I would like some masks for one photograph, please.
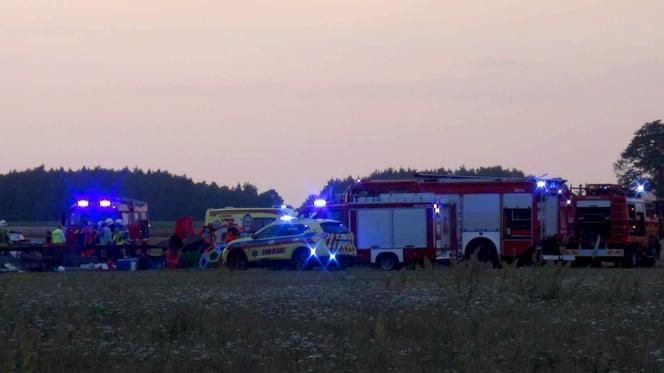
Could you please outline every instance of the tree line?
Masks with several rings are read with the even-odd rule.
[[[114,170],[98,167],[75,170],[55,169],[46,169],[43,165],[35,168],[22,171],[13,171],[0,176],[0,219],[19,221],[38,221],[59,220],[61,213],[67,211],[77,198],[92,194],[132,198],[149,202],[151,220],[173,220],[181,216],[191,216],[202,219],[206,208],[231,206],[236,207],[269,207],[282,204],[283,200],[274,189],[259,193],[257,187],[249,183],[239,184],[234,187],[220,186],[215,183],[196,182],[185,176],[178,176],[162,170],[151,170],[131,169]]]
[[[76,170],[50,169],[40,166],[26,171],[13,171],[0,176],[0,219],[19,221],[34,221],[57,220],[71,205],[76,197],[94,191],[101,195],[111,195],[138,199],[149,202],[152,220],[172,220],[182,216],[202,217],[206,208],[214,207],[268,207],[283,204],[283,199],[274,189],[259,193],[257,187],[249,183],[239,184],[234,187],[220,186],[215,183],[195,182],[188,177],[175,175],[166,171],[133,169],[112,170],[99,167]],[[620,185],[626,188],[631,187],[634,180],[648,180],[648,189],[657,192],[664,184],[664,124],[660,119],[645,124],[635,132],[633,138],[613,166]],[[498,166],[469,168],[463,167],[456,169],[443,168],[419,170],[408,168],[389,168],[373,172],[362,179],[401,179],[412,178],[415,173],[432,173],[473,176],[510,177],[527,177],[521,170],[505,168]],[[331,178],[323,187],[319,194],[309,196],[302,206],[311,206],[314,199],[322,197],[331,200],[338,199],[355,180],[353,176],[342,178]]]

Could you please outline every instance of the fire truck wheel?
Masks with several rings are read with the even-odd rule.
[[[469,259],[476,255],[479,262],[484,263],[489,263],[495,268],[499,266],[497,251],[495,246],[492,242],[487,239],[482,238],[478,238],[471,241],[468,245],[466,250],[465,259]]]
[[[376,263],[378,264],[378,268],[383,271],[390,271],[396,269],[398,264],[398,258],[393,254],[387,253],[383,253],[376,258]]]
[[[246,256],[243,251],[236,250],[229,253],[227,258],[228,264],[229,269],[234,270],[246,270],[248,267],[248,262]]]
[[[310,250],[306,248],[299,248],[294,251],[291,262],[293,269],[301,271],[307,270],[311,269],[312,265],[310,262]]]

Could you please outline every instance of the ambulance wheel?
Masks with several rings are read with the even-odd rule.
[[[237,270],[246,270],[248,267],[248,262],[245,254],[241,251],[233,251],[228,254],[227,261],[227,265],[229,269],[234,271]]]
[[[311,269],[312,263],[310,263],[311,259],[310,250],[306,248],[299,248],[294,251],[291,262],[293,269],[303,271]]]
[[[384,253],[379,255],[376,259],[377,264],[379,269],[383,271],[387,271],[396,270],[398,263],[398,259],[396,255],[389,253]]]

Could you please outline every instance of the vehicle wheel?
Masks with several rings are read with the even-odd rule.
[[[311,269],[312,263],[310,263],[310,250],[304,248],[300,248],[295,250],[293,254],[291,262],[293,269],[301,271],[307,270]]]
[[[471,258],[476,255],[479,262],[484,263],[490,263],[494,268],[498,268],[498,259],[497,250],[494,244],[490,241],[486,239],[474,239],[468,246],[466,250],[465,259],[467,260]]]
[[[380,254],[376,260],[379,269],[383,271],[390,271],[396,269],[396,268],[398,264],[398,258],[393,254]]]
[[[246,257],[244,253],[240,251],[234,251],[228,254],[227,263],[228,268],[232,270],[246,270],[248,267],[248,262]]]

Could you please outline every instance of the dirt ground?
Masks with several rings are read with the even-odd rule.
[[[15,273],[0,276],[0,371],[189,371],[392,371],[547,372],[664,371],[664,268],[638,269],[572,269],[560,267],[489,269],[474,263],[426,270],[407,270],[387,273],[368,268],[354,268],[345,272],[252,270],[244,272],[230,272],[225,269],[130,272]]]

